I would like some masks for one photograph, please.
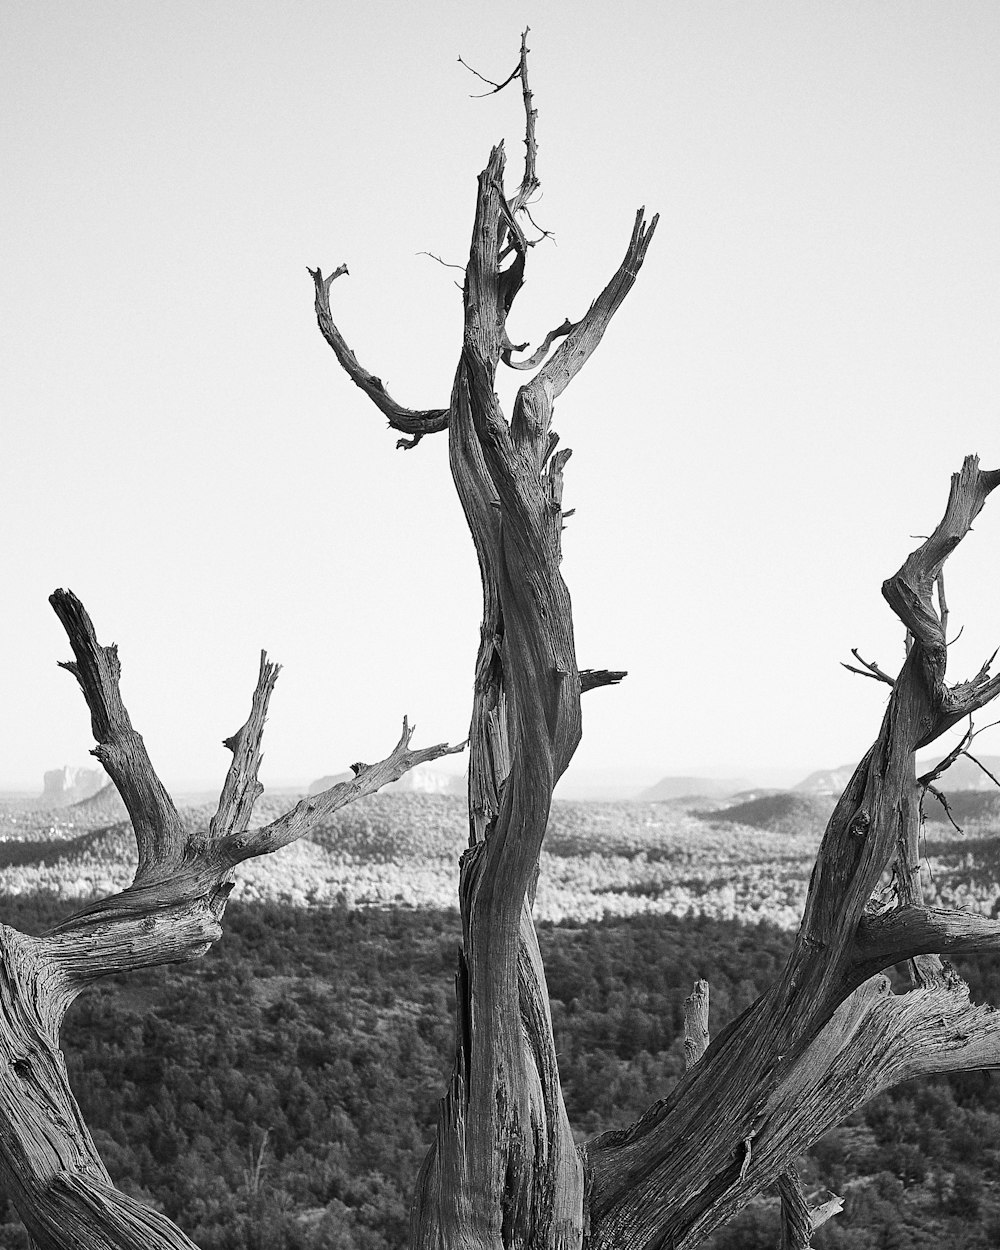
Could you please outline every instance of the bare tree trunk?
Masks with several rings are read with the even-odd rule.
[[[97,747],[94,752],[115,783],[129,811],[140,857],[133,884],[120,893],[87,906],[38,939],[0,925],[0,1187],[14,1204],[37,1250],[196,1250],[193,1243],[166,1218],[117,1190],[105,1169],[70,1088],[58,1038],[63,1015],[75,997],[102,976],[199,957],[222,935],[222,918],[238,864],[289,844],[344,804],[374,792],[416,764],[449,752],[445,745],[410,752],[408,725],[389,757],[374,766],[358,765],[355,779],[304,800],[268,826],[249,829],[253,806],[262,789],[257,779],[261,739],[268,701],[279,671],[263,654],[249,719],[225,744],[234,755],[210,829],[186,835],[176,809],[153,769],[142,739],[132,726],[119,692],[120,664],[115,646],[101,646],[82,604],[68,591],[56,591],[50,599],[68,634],[75,658],[64,666],[76,676],[90,709]]]
[[[803,1248],[837,1200],[809,1206],[795,1176],[794,1161],[812,1142],[884,1088],[919,1074],[1000,1065],[1000,1012],[970,1003],[967,987],[939,956],[1000,948],[1000,924],[974,915],[928,908],[922,902],[917,853],[921,795],[955,753],[924,778],[915,778],[915,754],[1000,692],[988,661],[972,679],[947,686],[943,566],[1000,480],[970,456],[955,475],[942,521],[882,589],[910,639],[906,659],[896,679],[861,660],[865,672],[892,687],[882,727],[835,808],[820,848],[792,953],[776,982],[708,1045],[707,995],[694,995],[685,1077],[636,1122],[576,1147],[562,1100],[546,985],[530,911],[553,791],[580,741],[582,692],[617,681],[623,673],[577,668],[569,593],[560,575],[563,474],[568,457],[551,428],[554,402],[588,359],[635,280],[657,222],[638,211],[623,262],[581,320],[553,330],[533,355],[516,363],[505,322],[524,278],[528,244],[521,221],[537,186],[534,112],[524,38],[517,68],[526,116],[526,159],[520,187],[508,199],[503,190],[504,150],[495,147],[480,178],[464,298],[466,324],[449,407],[414,412],[397,403],[349,350],[329,311],[331,279],[314,272],[318,323],[344,369],[414,446],[427,434],[448,430],[451,470],[477,552],[483,585],[484,619],[475,677],[470,748],[469,843],[459,871],[463,950],[458,969],[455,1067],[412,1204],[411,1242],[415,1250],[576,1250],[689,1250],[768,1185],[779,1185],[785,1246]],[[285,846],[333,811],[451,748],[409,751],[409,726],[388,758],[252,831],[263,723],[278,669],[263,656],[249,719],[226,743],[234,756],[209,829],[188,835],[121,702],[117,650],[100,644],[80,602],[61,590],[51,598],[74,651],[73,671],[90,708],[98,756],[127,804],[138,846],[138,869],[127,890],[87,906],[38,939],[0,926],[0,1179],[39,1250],[163,1250],[194,1245],[172,1223],[115,1190],[78,1110],[58,1045],[60,1022],[74,997],[102,975],[200,956],[217,940],[237,864]],[[499,363],[538,370],[520,390],[508,421],[493,387]],[[905,961],[911,987],[894,993],[882,970]]]
[[[930,781],[915,779],[914,753],[989,701],[1000,688],[987,663],[972,680],[946,687],[942,568],[1000,478],[969,457],[953,481],[944,519],[882,590],[912,641],[897,679],[862,661],[865,673],[893,686],[882,728],[835,808],[821,846],[793,951],[776,983],[700,1055],[702,1039],[692,1030],[689,1070],[675,1088],[633,1124],[574,1148],[560,1092],[545,983],[529,909],[553,790],[580,740],[580,692],[624,675],[577,669],[569,595],[559,573],[563,473],[567,458],[550,426],[554,402],[590,356],[635,279],[656,224],[639,211],[623,263],[584,316],[553,331],[529,360],[515,363],[506,318],[523,281],[528,244],[520,221],[537,186],[535,122],[524,39],[515,73],[524,93],[526,161],[521,185],[508,199],[503,191],[504,151],[495,147],[481,176],[464,294],[465,331],[449,408],[416,413],[399,406],[358,362],[332,322],[329,279],[314,271],[318,324],[345,369],[414,446],[424,435],[448,428],[452,474],[476,548],[484,592],[484,619],[476,672],[470,746],[470,845],[462,860],[460,891],[464,947],[459,969],[456,1067],[417,1186],[411,1226],[412,1247],[616,1250],[693,1247],[768,1185],[780,1185],[786,1246],[806,1247],[814,1228],[838,1208],[836,1198],[809,1208],[794,1173],[794,1161],[815,1140],[884,1088],[917,1074],[1000,1064],[998,1013],[970,1004],[967,988],[937,955],[1000,948],[1000,924],[974,916],[925,908],[921,900],[917,848],[922,790]],[[539,370],[520,390],[508,421],[493,391],[499,362]],[[909,959],[914,977],[909,992],[894,994],[881,970]],[[892,870],[891,902],[879,883]]]

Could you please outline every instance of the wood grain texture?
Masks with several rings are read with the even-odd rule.
[[[234,755],[210,827],[188,833],[152,765],[140,735],[132,725],[118,686],[122,668],[115,645],[101,645],[87,611],[72,592],[59,590],[50,599],[66,630],[75,658],[64,666],[75,676],[90,709],[98,757],[107,769],[130,813],[138,849],[138,864],[132,884],[116,895],[89,904],[37,939],[0,925],[0,1186],[15,1206],[38,1250],[197,1250],[169,1220],[116,1190],[99,1156],[71,1090],[59,1045],[60,1024],[73,998],[104,976],[202,956],[220,936],[234,866],[246,858],[267,854],[305,834],[334,810],[396,779],[414,765],[458,749],[442,745],[410,751],[411,727],[404,721],[402,736],[384,761],[358,767],[355,779],[304,801],[264,828],[250,829],[254,803],[262,789],[258,778],[265,713],[279,670],[263,653],[248,720],[226,743]]]

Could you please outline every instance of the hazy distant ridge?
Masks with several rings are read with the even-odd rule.
[[[960,757],[935,784],[946,792],[957,790],[985,791],[998,788],[989,776],[971,759]],[[812,794],[840,795],[850,780],[856,765],[848,764],[835,769],[814,771],[793,787],[794,791]],[[977,756],[981,763],[995,777],[1000,778],[1000,756],[987,755]],[[936,755],[925,755],[917,761],[918,773],[928,771],[947,753],[943,750]]]
[[[397,781],[382,787],[382,793],[412,793],[460,796],[466,794],[467,784],[465,776],[449,773],[431,768],[426,765],[418,765]],[[308,793],[311,797],[334,785],[352,780],[354,772],[347,772],[325,776],[314,781],[308,786]]]
[[[744,780],[721,779],[687,776],[667,776],[651,787],[643,791],[637,796],[640,801],[660,801],[689,797],[722,798],[751,788],[750,783]]]

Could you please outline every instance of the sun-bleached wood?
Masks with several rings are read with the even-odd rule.
[[[149,1210],[115,1188],[101,1160],[70,1088],[58,1040],[63,1016],[75,997],[102,976],[199,957],[222,935],[222,922],[236,864],[290,843],[340,807],[401,776],[409,767],[459,749],[444,744],[410,752],[411,730],[405,721],[401,738],[384,761],[358,767],[354,780],[302,801],[293,810],[263,828],[249,829],[254,802],[259,795],[260,746],[268,703],[279,669],[263,655],[248,721],[224,744],[234,753],[216,813],[207,829],[188,832],[155,772],[142,739],[132,725],[119,690],[121,666],[115,645],[101,646],[83,604],[69,591],[57,590],[50,600],[68,635],[75,659],[62,665],[76,677],[91,713],[96,755],[114,781],[130,814],[138,850],[138,867],[127,889],[85,906],[39,938],[0,925],[0,1188],[15,1206],[38,1250],[197,1250],[193,1243],[161,1213]]]
[[[657,222],[638,211],[623,262],[585,315],[550,332],[539,351],[514,365],[505,322],[524,279],[529,243],[520,220],[538,186],[536,112],[527,83],[527,45],[523,38],[518,67],[495,90],[519,79],[525,100],[526,169],[517,192],[505,196],[503,148],[494,148],[480,178],[464,289],[465,330],[447,414],[434,414],[433,429],[448,430],[451,473],[476,547],[483,588],[483,621],[473,686],[469,778],[470,844],[462,863],[459,891],[464,945],[459,965],[455,1068],[413,1202],[412,1250],[523,1247],[545,1250],[690,1250],[769,1185],[781,1188],[786,1245],[804,1247],[818,1223],[840,1208],[835,1197],[809,1206],[794,1176],[795,1161],[814,1141],[880,1091],[912,1075],[1000,1063],[1000,1013],[970,1003],[967,988],[938,955],[997,948],[998,925],[981,918],[925,908],[920,891],[918,843],[921,798],[931,779],[915,777],[914,755],[1000,691],[988,661],[969,681],[947,685],[943,566],[1000,479],[969,456],[953,480],[944,515],[932,534],[884,584],[883,594],[911,641],[896,678],[854,652],[860,672],[892,687],[881,728],[834,809],[820,848],[792,952],[775,983],[700,1053],[698,1014],[692,1014],[688,1071],[638,1121],[574,1148],[561,1096],[542,966],[530,912],[553,786],[571,759],[581,733],[580,694],[611,676],[576,666],[570,598],[559,572],[563,482],[568,456],[551,427],[554,401],[587,361],[636,278]],[[500,408],[493,383],[499,362],[538,370],[520,389],[509,417]],[[895,994],[881,971],[903,959],[911,969],[911,988]],[[324,303],[320,326],[329,341],[329,302]]]

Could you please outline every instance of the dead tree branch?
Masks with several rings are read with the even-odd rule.
[[[588,1144],[594,1250],[609,1250],[619,1244],[693,1246],[805,1149],[846,1105],[859,1105],[876,1091],[844,1071],[844,1105],[830,1098],[832,1074],[845,1047],[858,1064],[853,1041],[864,1023],[867,1046],[875,1048],[874,1084],[881,1089],[908,1074],[937,1068],[956,1045],[939,1021],[961,1016],[963,1065],[997,1053],[997,1028],[990,1013],[970,1008],[966,990],[952,982],[936,957],[938,952],[996,949],[998,925],[959,913],[939,914],[921,906],[919,890],[919,795],[914,766],[915,753],[997,692],[997,683],[982,672],[971,682],[945,687],[945,637],[931,598],[945,559],[967,532],[1000,474],[980,471],[973,456],[954,477],[943,521],[884,586],[884,595],[912,636],[911,647],[891,692],[878,739],[860,763],[832,814],[812,875],[803,920],[785,970],[759,1001],[720,1035],[672,1093],[631,1127]],[[884,992],[870,974],[903,958],[919,961],[916,989],[880,1005]],[[868,903],[888,865],[896,862],[901,904],[882,915],[869,914]],[[823,1077],[826,1103],[810,1102],[812,1120],[804,1118],[802,1092]],[[726,1105],[725,1128],[710,1107]],[[780,1105],[766,1090],[784,1091]]]
[[[852,653],[863,667],[860,669],[841,661],[842,666],[847,670],[862,676],[874,678],[891,686],[895,685],[895,680],[881,669],[876,662],[870,662],[863,659],[856,648],[851,648]]]
[[[260,745],[268,702],[279,671],[263,652],[249,718],[225,744],[234,753],[210,829],[188,836],[128,714],[119,689],[121,667],[116,646],[101,646],[84,606],[70,591],[58,590],[50,600],[66,631],[76,659],[64,665],[76,678],[90,710],[98,757],[113,779],[130,813],[138,850],[138,865],[132,885],[120,893],[87,906],[38,939],[0,925],[0,1050],[18,1060],[0,1067],[0,1183],[16,1208],[38,1250],[197,1250],[164,1215],[147,1209],[115,1189],[80,1115],[57,1044],[63,1015],[75,997],[91,983],[108,975],[198,957],[222,935],[221,923],[237,862],[290,843],[339,806],[372,792],[418,763],[450,752],[446,744],[410,752],[408,726],[388,759],[364,769],[354,781],[308,800],[263,829],[247,833],[259,786]]]
[[[470,732],[470,836],[459,879],[464,946],[457,977],[456,1058],[452,1081],[440,1109],[436,1139],[419,1177],[410,1230],[413,1250],[529,1244],[539,1250],[578,1250],[587,1227],[587,1250],[689,1250],[782,1175],[791,1243],[804,1247],[823,1210],[833,1213],[835,1199],[811,1212],[792,1176],[795,1160],[816,1138],[878,1092],[908,1075],[998,1060],[1000,1029],[939,960],[938,952],[996,949],[997,925],[923,907],[917,851],[921,808],[914,753],[994,696],[1000,684],[985,665],[972,680],[947,687],[943,565],[1000,479],[970,456],[954,478],[943,520],[882,589],[907,632],[906,658],[896,679],[854,653],[862,674],[891,686],[879,735],[854,772],[825,832],[793,949],[779,978],[743,1015],[721,1031],[673,1089],[633,1124],[574,1148],[561,1095],[541,963],[530,913],[553,787],[573,756],[581,733],[580,696],[594,678],[577,667],[569,595],[559,573],[566,459],[552,428],[553,404],[587,361],[634,282],[657,224],[638,211],[623,262],[585,315],[552,335],[530,362],[538,371],[518,392],[509,420],[495,394],[496,369],[516,351],[507,334],[508,315],[525,279],[528,244],[518,219],[537,184],[535,112],[527,78],[526,31],[518,68],[497,90],[520,77],[525,107],[525,171],[518,193],[504,197],[504,149],[495,147],[480,178],[464,293],[465,330],[447,418],[451,471],[476,548],[485,599]],[[905,957],[915,968],[913,989],[896,996],[878,970]],[[894,904],[876,913],[871,901],[888,869],[894,871]]]

